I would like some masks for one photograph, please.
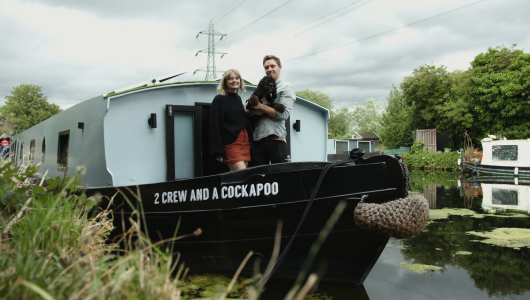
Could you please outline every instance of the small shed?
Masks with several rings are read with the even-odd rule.
[[[374,147],[374,141],[365,141],[358,139],[327,139],[327,154],[348,154],[352,149],[357,148],[361,149],[366,153],[373,152],[375,148]]]
[[[352,137],[352,139],[363,141],[372,141],[373,143],[374,148],[372,149],[379,149],[379,143],[380,137],[375,133],[355,133]]]

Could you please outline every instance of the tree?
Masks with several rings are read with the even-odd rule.
[[[379,135],[381,131],[382,127],[381,120],[382,114],[384,109],[382,105],[375,102],[374,98],[370,98],[363,101],[362,105],[356,104],[352,109],[352,113],[353,131],[359,133],[375,133]]]
[[[345,107],[340,107],[342,108],[337,108],[331,111],[331,116],[328,125],[329,138],[334,139],[340,139],[351,138],[352,134],[353,134],[352,129],[353,118],[351,113],[349,109]]]
[[[328,123],[328,128],[329,138],[334,139],[344,138],[351,137],[351,133],[352,117],[350,111],[346,107],[340,108],[334,108],[334,99],[328,94],[323,92],[317,91],[307,90],[297,91],[296,94],[297,96],[301,97],[320,105],[326,108],[330,111],[330,119]]]
[[[530,137],[530,120],[527,115],[530,110],[530,54],[514,49],[515,45],[510,48],[502,46],[494,48],[489,48],[487,52],[477,55],[471,63],[469,90],[471,106],[476,116],[476,122],[470,135],[476,140],[480,140],[488,134],[499,134],[511,139],[526,139]]]
[[[41,93],[41,87],[30,84],[23,84],[13,88],[10,95],[5,97],[6,101],[3,106],[0,107],[0,115],[4,118],[12,118],[14,124],[18,126],[19,132],[23,131],[43,121],[60,112],[61,110],[58,105],[48,103],[47,99],[48,98]]]
[[[0,135],[14,136],[15,132],[15,126],[18,122],[18,118],[17,120],[13,113],[11,113],[7,115],[2,115],[0,118]]]
[[[412,109],[411,117],[413,117],[411,126],[413,130],[420,129],[436,128],[437,131],[448,130],[452,148],[459,147],[463,140],[462,135],[465,130],[471,128],[473,123],[474,118],[470,111],[468,88],[468,81],[469,73],[462,71],[448,72],[444,66],[436,67],[432,65],[423,65],[413,71],[413,75],[404,78],[404,80],[401,84],[402,93],[405,104]]]
[[[381,118],[381,132],[379,135],[381,139],[381,143],[390,149],[398,148],[406,143],[411,143],[413,140],[413,132],[414,130],[412,126],[413,120],[412,108],[406,104],[401,91],[393,85],[393,88],[387,98],[387,104]]]
[[[331,111],[332,110],[334,109],[334,100],[329,94],[322,92],[318,91],[314,91],[307,89],[299,91],[295,92],[297,96],[304,98],[324,107]]]

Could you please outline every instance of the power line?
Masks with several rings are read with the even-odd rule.
[[[350,12],[368,4],[376,0],[371,0],[366,2],[352,8],[343,12],[342,13],[330,18],[329,19],[322,22],[307,29],[296,34],[294,35],[297,36],[311,30],[324,24],[333,20]]]
[[[415,25],[419,23],[433,19],[441,16],[446,15],[471,6],[487,1],[488,0],[480,0],[454,9],[449,11],[432,16],[412,23],[407,24],[403,26],[373,35],[337,46],[309,54],[298,57],[292,58],[285,61],[290,61],[310,56],[325,52],[339,48],[366,40],[379,36],[395,31],[399,29]]]
[[[239,0],[234,3],[234,4],[230,6],[222,12],[222,13],[228,10],[224,15],[217,20],[215,20],[217,17],[213,19],[214,23],[216,23],[218,22],[232,12],[233,12],[233,9],[238,6],[243,4],[243,3],[247,1],[248,0],[243,0],[240,2]]]
[[[294,31],[301,28],[306,26],[307,25],[317,21],[335,13],[344,9],[352,5],[356,4],[360,2],[362,2],[362,0],[361,0],[349,4],[332,12],[320,17],[305,24],[296,28],[289,30],[288,32]]]
[[[214,21],[219,16],[229,10],[237,4],[240,0],[237,0],[234,2],[222,11],[215,16],[215,17],[210,20]]]
[[[228,35],[227,39],[233,36],[247,28],[251,25],[262,19],[267,16],[286,5],[295,0],[288,0],[276,8],[259,18],[237,29],[227,34]]]

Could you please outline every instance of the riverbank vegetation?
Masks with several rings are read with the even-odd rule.
[[[460,154],[451,152],[437,153],[431,153],[427,151],[424,151],[424,143],[419,142],[415,142],[411,148],[411,153],[402,153],[403,158],[407,164],[407,166],[413,169],[420,169],[443,170],[458,170],[458,158],[460,158]]]
[[[3,187],[1,198],[2,217],[0,221],[1,238],[0,243],[0,297],[22,299],[77,299],[81,298],[92,299],[138,298],[149,299],[180,299],[180,293],[176,285],[184,270],[178,263],[178,259],[169,248],[165,249],[154,245],[141,234],[141,225],[131,219],[131,227],[120,240],[129,246],[118,248],[116,243],[109,243],[107,239],[112,227],[112,212],[107,209],[91,210],[97,205],[98,197],[88,197],[75,187],[81,182],[77,177],[48,179],[48,188],[37,186],[28,196],[29,186],[21,185],[36,169],[29,167],[19,176],[17,168],[12,168],[11,163],[7,163],[1,169],[0,181]],[[175,268],[180,268],[176,277],[170,276]]]

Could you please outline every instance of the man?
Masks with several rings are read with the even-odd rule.
[[[286,161],[287,154],[286,139],[286,130],[285,123],[289,116],[296,98],[294,90],[290,84],[282,80],[281,75],[282,66],[279,58],[273,55],[268,55],[263,58],[263,65],[266,75],[273,77],[276,81],[277,89],[277,97],[274,101],[282,104],[286,107],[284,112],[277,112],[274,108],[260,103],[251,110],[247,111],[247,116],[258,115],[263,115],[256,123],[253,135],[254,143],[254,153],[252,153],[252,160],[251,165],[255,166],[267,164],[281,163]]]

